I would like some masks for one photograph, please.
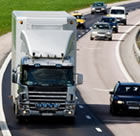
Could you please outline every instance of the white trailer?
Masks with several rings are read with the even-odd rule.
[[[64,11],[60,12],[26,11],[13,11],[12,18],[12,63],[11,74],[12,78],[11,93],[16,116],[19,120],[24,118],[22,117],[33,116],[62,116],[73,117],[75,116],[76,100],[76,84],[82,84],[82,74],[76,74],[76,21],[74,17]]]

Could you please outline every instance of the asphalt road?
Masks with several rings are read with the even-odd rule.
[[[117,136],[127,135],[128,136],[138,136],[140,132],[139,126],[140,122],[140,115],[132,114],[113,116],[109,113],[109,96],[110,98],[109,91],[111,91],[114,87],[116,82],[119,81],[128,81],[124,74],[120,68],[120,64],[119,66],[116,55],[116,47],[118,42],[120,42],[120,37],[130,28],[134,26],[136,22],[140,21],[140,19],[136,17],[140,15],[140,10],[135,11],[137,12],[133,12],[129,13],[128,20],[128,25],[126,26],[119,26],[119,33],[115,34],[113,34],[113,40],[109,42],[107,41],[101,40],[97,40],[91,41],[90,39],[90,35],[89,33],[83,37],[83,38],[78,41],[78,61],[77,59],[78,65],[78,71],[84,74],[84,84],[78,88],[80,89],[81,95],[90,108],[94,113],[95,116],[105,123],[106,126]],[[129,62],[127,61],[133,58],[129,55],[131,55],[132,51],[132,47],[128,47],[131,41],[133,34],[130,36],[128,36],[126,42],[122,40],[121,51],[122,57],[123,55],[123,60]],[[133,65],[134,68],[135,66],[136,65],[132,62],[136,59],[134,57],[133,59],[129,65]],[[137,71],[132,71],[137,73],[138,69]]]
[[[74,123],[70,122],[66,119],[62,118],[34,118],[30,120],[24,124],[19,124],[16,119],[13,112],[12,108],[11,101],[8,97],[10,94],[10,63],[8,66],[4,76],[2,89],[3,91],[3,104],[8,126],[13,136],[33,136],[31,135],[38,136],[59,136],[57,135],[64,136],[74,136],[78,135],[83,136],[94,136],[92,135],[98,136],[102,135],[105,136],[109,136],[113,135],[112,132],[117,136],[121,135],[121,133],[132,136],[135,129],[135,123],[139,123],[139,118],[131,117],[112,117],[109,113],[109,98],[108,91],[111,90],[116,81],[121,79],[121,81],[127,81],[123,75],[116,61],[115,52],[115,46],[118,40],[119,35],[123,33],[128,27],[134,24],[129,22],[131,21],[135,21],[133,15],[128,21],[129,25],[125,27],[121,26],[119,29],[119,34],[114,34],[112,42],[104,41],[90,41],[89,34],[85,35],[85,32],[89,31],[89,27],[95,22],[103,15],[98,14],[96,15],[86,15],[87,21],[87,29],[82,29],[78,30],[78,36],[80,39],[78,42],[78,50],[77,48],[78,56],[78,72],[84,73],[84,84],[78,88],[77,94],[79,99],[79,103],[77,109],[77,115]],[[124,5],[129,7],[129,11],[133,10],[140,5],[140,1],[139,3]],[[132,128],[127,132],[123,131],[128,128],[128,123],[133,123]],[[139,130],[136,130],[135,134],[139,134]],[[136,18],[138,14],[134,17]],[[82,38],[80,37],[85,36]],[[106,125],[105,127],[104,122]]]

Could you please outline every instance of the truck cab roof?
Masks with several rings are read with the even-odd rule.
[[[50,30],[46,31],[42,30],[23,30],[21,33],[21,38],[23,42],[23,45],[21,50],[32,57],[51,57],[62,58],[62,53],[64,56],[64,57],[68,56],[69,52],[70,52],[69,49],[70,49],[72,45],[71,43],[73,36],[72,38],[73,31],[59,30],[60,31],[54,30]]]

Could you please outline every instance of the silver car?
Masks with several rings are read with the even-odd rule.
[[[90,40],[97,39],[105,39],[112,40],[112,29],[109,23],[103,22],[98,22],[94,24],[91,29]]]
[[[107,6],[108,5],[104,4],[104,2],[95,2],[95,4],[94,2],[92,6],[91,4],[91,14],[98,13],[102,13],[107,14]]]

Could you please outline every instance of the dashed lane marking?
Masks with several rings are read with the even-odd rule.
[[[99,128],[95,128],[97,132],[102,133],[102,130]]]

